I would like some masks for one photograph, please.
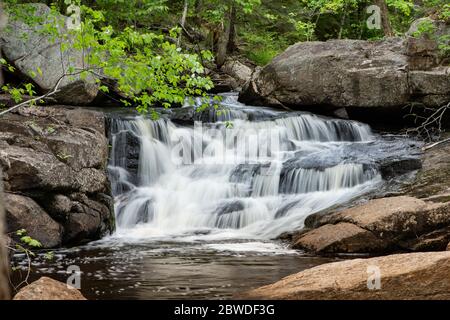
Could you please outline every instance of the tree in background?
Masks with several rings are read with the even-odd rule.
[[[100,85],[100,89],[107,94],[111,88],[111,78],[115,83],[114,88],[118,89],[125,98],[121,100],[125,106],[133,105],[142,113],[149,111],[156,117],[153,106],[169,107],[182,104],[187,97],[204,95],[213,85],[210,79],[205,76],[202,62],[213,58],[209,52],[201,51],[197,54],[182,51],[174,42],[180,31],[176,28],[169,28],[165,34],[152,32],[146,25],[152,21],[146,14],[159,14],[167,9],[163,4],[165,1],[154,0],[136,1],[103,0],[91,5],[91,1],[69,0],[52,3],[52,15],[57,19],[61,9],[73,5],[81,7],[80,28],[72,30],[63,29],[58,23],[48,23],[44,25],[30,11],[33,7],[19,4],[14,0],[6,0],[11,19],[21,19],[32,28],[38,26],[53,37],[68,40],[61,43],[61,52],[65,52],[70,47],[84,53],[85,67],[81,70],[69,67],[65,76],[70,77],[78,74],[83,80],[91,76]],[[11,93],[19,103],[24,92],[33,95],[32,84],[28,83],[26,91],[15,87],[3,86],[3,91]],[[42,98],[57,91],[57,85],[51,92],[39,97],[23,102],[17,106],[38,102]],[[4,68],[14,71],[14,67],[5,61],[1,61]],[[127,14],[133,9],[134,14]]]

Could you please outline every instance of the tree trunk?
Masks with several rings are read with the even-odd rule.
[[[9,292],[9,283],[8,278],[9,280],[8,273],[9,267],[8,258],[8,254],[5,242],[4,227],[4,218],[5,220],[3,201],[3,194],[2,179],[3,175],[0,169],[0,300],[10,299]]]
[[[203,5],[202,0],[196,0],[194,6],[195,11],[197,14],[195,15],[194,22],[198,25],[200,26],[202,21],[202,20],[199,13],[203,11],[202,10]]]
[[[224,64],[227,57],[230,38],[232,27],[232,23],[233,9],[234,5],[230,5],[224,21],[223,31],[220,37],[218,44],[216,56],[216,63],[219,68]]]
[[[230,28],[229,39],[227,47],[227,51],[228,53],[232,53],[236,51],[237,47],[236,42],[236,13],[237,15],[235,3],[233,3],[230,14]]]
[[[388,8],[387,4],[385,0],[375,0],[375,4],[381,9],[380,15],[381,13],[381,20],[382,26],[384,33],[384,35],[388,37],[393,36],[393,31],[390,23],[389,16]]]
[[[181,21],[180,19],[180,24],[183,30],[180,33],[177,43],[178,47],[182,44],[181,43],[182,33],[184,29],[185,31],[185,25],[188,11],[189,1],[190,0],[185,0],[184,2],[184,6]]]
[[[342,39],[342,35],[343,31],[346,18],[346,11],[345,11],[342,16],[341,20],[339,33],[338,35],[338,39]]]

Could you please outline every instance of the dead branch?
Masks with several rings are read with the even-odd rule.
[[[4,111],[0,112],[0,117],[12,111],[21,107],[30,105],[38,101],[42,100],[51,96],[54,95],[60,91],[59,88],[62,82],[65,77],[74,76],[78,75],[83,72],[89,72],[89,70],[81,70],[81,71],[73,73],[68,74],[64,74],[60,77],[55,85],[52,90],[43,95],[24,101],[16,105],[11,107]]]
[[[430,111],[433,113],[429,116],[424,116],[413,112],[414,106],[415,105],[411,105],[410,112],[406,117],[414,117],[414,123],[419,124],[417,127],[406,130],[406,134],[410,136],[417,136],[424,139],[426,141],[436,141],[441,135],[443,131],[443,121],[447,111],[450,110],[450,103],[437,109],[425,108],[424,111]],[[443,140],[442,143],[447,141]]]
[[[443,144],[448,143],[450,142],[450,138],[449,138],[442,140],[427,146],[423,147],[422,150],[425,151],[429,150],[430,149]]]

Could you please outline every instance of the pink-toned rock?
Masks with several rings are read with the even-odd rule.
[[[370,232],[350,223],[339,223],[335,225],[325,225],[304,234],[298,238],[293,246],[296,249],[301,249],[318,253],[335,253],[344,252],[348,253],[381,251],[386,247],[386,243],[376,237]]]
[[[368,259],[357,259],[321,265],[287,277],[275,283],[239,295],[235,298],[243,299],[318,300],[334,300],[338,299],[355,300],[391,300],[399,299],[404,300],[427,299],[450,299],[450,252],[445,252],[399,254]],[[376,277],[379,270],[379,282],[377,283]]]
[[[28,285],[20,290],[15,296],[13,300],[87,300],[78,290],[63,283],[46,277],[43,277],[38,280]]]

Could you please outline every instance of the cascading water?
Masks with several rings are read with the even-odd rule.
[[[168,119],[152,120],[139,117],[132,119],[111,119],[112,154],[110,169],[116,201],[117,228],[119,235],[133,235],[139,237],[156,237],[165,236],[199,238],[211,237],[220,238],[270,239],[284,232],[300,228],[308,215],[348,201],[371,190],[382,179],[375,168],[359,163],[343,163],[323,168],[319,162],[315,168],[296,166],[294,161],[303,160],[324,152],[334,152],[350,144],[367,143],[375,139],[369,127],[357,122],[327,119],[304,113],[286,113],[265,109],[252,108],[237,103],[234,97],[228,96],[222,104],[225,110],[218,111],[208,111],[207,118],[215,122],[197,124],[193,127],[178,126]],[[136,151],[134,165],[130,165],[130,141],[134,141]],[[232,120],[232,126],[225,122]]]
[[[284,232],[301,228],[307,215],[350,202],[364,194],[390,186],[381,182],[380,171],[385,175],[386,164],[396,158],[408,160],[418,149],[410,140],[372,134],[369,127],[360,123],[319,117],[306,113],[281,112],[266,108],[245,106],[237,102],[236,96],[226,95],[219,110],[211,109],[195,114],[189,105],[177,110],[167,110],[160,120],[154,121],[140,117],[125,115],[118,117],[116,109],[109,119],[111,150],[109,169],[113,192],[115,196],[117,233],[81,248],[58,251],[50,266],[44,257],[34,268],[39,268],[40,273],[66,282],[66,269],[73,265],[82,266],[83,276],[82,292],[89,298],[175,299],[194,298],[199,299],[229,298],[236,293],[277,281],[284,276],[333,260],[328,258],[305,255],[290,249],[280,241],[271,240]],[[202,126],[193,123],[192,119],[202,122]]]

